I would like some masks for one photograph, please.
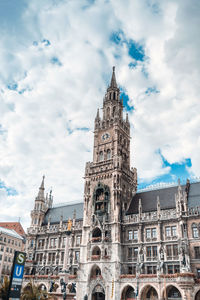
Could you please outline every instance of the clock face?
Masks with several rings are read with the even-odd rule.
[[[110,134],[108,133],[104,133],[106,134],[103,134],[101,138],[102,138],[103,142],[104,141],[110,138]]]

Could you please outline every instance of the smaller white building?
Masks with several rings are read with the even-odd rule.
[[[24,238],[15,231],[15,230],[2,227],[0,227],[0,280],[2,281],[4,276],[6,275],[10,275],[14,256],[15,249],[17,251],[23,251],[24,249]]]

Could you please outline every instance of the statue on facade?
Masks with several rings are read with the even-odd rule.
[[[190,262],[189,255],[188,246],[187,244],[183,242],[180,247],[179,255],[180,259],[180,266],[182,271],[189,272],[191,270],[190,266]]]
[[[142,273],[142,269],[144,264],[144,250],[142,245],[141,245],[138,252],[139,256],[138,254],[138,259],[136,267],[136,272],[137,274],[141,274]]]
[[[72,224],[72,220],[70,218],[67,223],[67,231],[70,232],[71,232]]]
[[[164,271],[164,253],[163,248],[161,245],[158,253],[158,257],[157,270],[158,272],[163,273]]]

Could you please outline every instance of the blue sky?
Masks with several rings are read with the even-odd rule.
[[[20,216],[24,225],[28,227],[30,211],[44,173],[46,192],[52,187],[55,203],[74,200],[82,202],[84,183],[83,179],[85,162],[92,160],[93,137],[93,129],[97,108],[101,108],[104,95],[111,76],[112,66],[116,66],[116,76],[124,101],[125,112],[128,112],[131,125],[131,166],[136,167],[138,172],[139,189],[153,184],[177,182],[179,177],[183,182],[188,178],[198,177],[200,168],[199,154],[200,142],[199,130],[200,126],[199,113],[200,109],[199,92],[200,68],[199,52],[200,2],[196,0],[192,2],[167,0],[125,0],[93,1],[85,0],[69,1],[65,0],[31,1],[3,0],[0,4],[0,124],[0,197],[2,220],[17,220]],[[25,209],[22,215],[21,206]]]

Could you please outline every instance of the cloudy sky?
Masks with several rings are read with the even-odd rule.
[[[17,221],[19,217],[25,228],[30,224],[30,213],[44,173],[46,193],[52,186],[55,203],[79,200],[83,198],[83,181],[85,161],[92,161],[93,133],[93,124],[97,108],[102,106],[102,100],[111,76],[112,66],[116,66],[117,81],[125,100],[125,110],[129,111],[131,126],[131,165],[138,168],[139,188],[160,182],[174,182],[180,177],[183,181],[188,177],[192,178],[200,175],[199,149],[200,145],[200,61],[199,57],[200,41],[200,0],[162,0],[149,0],[43,0],[28,1],[22,0],[0,0],[0,7],[0,187],[1,221]]]

